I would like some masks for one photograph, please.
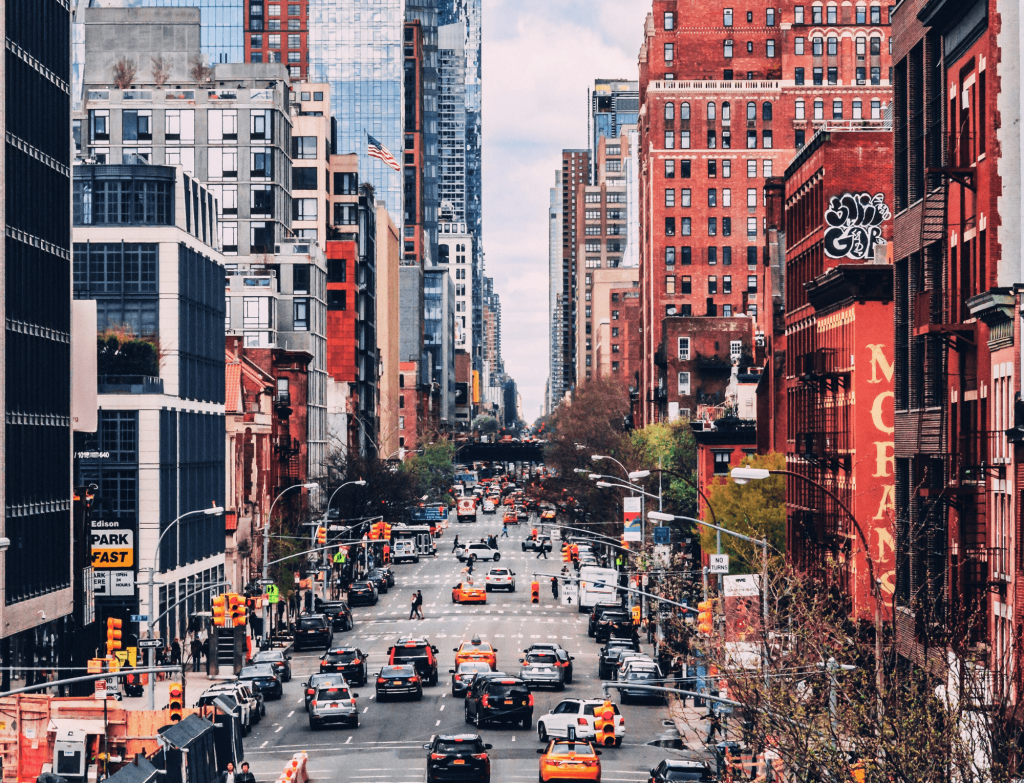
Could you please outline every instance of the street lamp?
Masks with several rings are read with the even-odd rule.
[[[149,618],[154,618],[154,578],[160,567],[160,547],[164,536],[178,525],[185,518],[195,515],[220,515],[224,514],[224,508],[219,506],[212,507],[186,512],[170,522],[158,538],[154,551],[153,562],[148,575],[148,599],[147,638],[153,638],[153,628],[154,624]],[[148,687],[148,705],[150,710],[154,710],[155,699],[154,678],[149,678]],[[152,669],[154,649],[150,646],[147,650],[147,664]]]
[[[262,527],[263,539],[263,558],[261,587],[265,588],[269,582],[268,570],[270,527],[274,507],[280,498],[292,489],[301,488],[309,489],[318,488],[318,484],[310,482],[289,486],[280,492],[272,503],[266,519]],[[269,609],[268,602],[264,602],[262,609],[262,634],[265,641],[269,635]]]
[[[593,461],[609,460],[613,462],[621,468],[624,473],[628,474],[629,472],[623,464],[623,463],[613,457],[606,455],[599,455],[595,454],[590,456]]]
[[[330,508],[336,494],[343,488],[350,485],[365,486],[367,482],[361,479],[341,483],[332,493],[329,498],[324,514],[324,527],[327,528]],[[324,593],[323,597],[326,601],[327,583],[327,579],[325,576],[324,581]],[[314,597],[315,595],[315,581],[314,584]],[[312,534],[315,536],[315,529]]]

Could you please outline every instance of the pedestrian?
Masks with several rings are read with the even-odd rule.
[[[452,553],[455,553],[457,549],[458,549],[460,545],[459,542],[459,538],[457,534],[454,539],[453,544]]]
[[[220,783],[236,783],[236,776],[234,772],[234,767],[233,763],[229,761],[227,764],[226,769],[220,776]]]
[[[412,593],[410,608],[410,614],[408,619],[413,619],[416,615],[418,606],[417,605],[417,592]]]
[[[705,744],[710,745],[714,737],[722,734],[722,728],[720,716],[716,710],[712,708],[708,716],[708,736]]]
[[[416,594],[415,605],[416,612],[420,620],[424,619],[423,612],[422,614],[423,599],[421,591],[417,590]]]
[[[210,643],[209,638],[204,638],[201,644],[200,650],[202,657],[206,660],[207,664],[209,663],[210,647]]]
[[[508,528],[507,523],[503,522],[502,531],[501,537],[509,537],[508,534]]]
[[[468,558],[467,565],[467,573],[471,576],[473,572],[474,564],[476,557],[474,553]]]
[[[179,638],[176,636],[171,644],[171,665],[179,665],[181,662],[181,646]]]
[[[190,647],[191,659],[193,668],[192,669],[193,672],[200,672],[200,658],[202,647],[202,642],[197,637],[193,637]]]
[[[537,554],[535,559],[540,559],[542,556],[544,559],[548,559],[547,552],[547,548],[542,540],[537,545]]]
[[[558,577],[551,577],[551,586],[553,598],[556,600],[558,599],[559,588]]]
[[[235,783],[256,783],[256,778],[249,770],[250,765],[247,761],[243,761],[241,765],[241,772],[235,777]]]

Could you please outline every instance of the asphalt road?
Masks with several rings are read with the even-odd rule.
[[[477,523],[452,523],[439,542],[439,555],[416,564],[395,564],[396,584],[375,607],[354,607],[355,630],[334,634],[334,643],[355,645],[368,654],[371,679],[366,687],[356,687],[361,708],[360,726],[354,729],[338,725],[311,731],[304,705],[301,683],[319,667],[319,652],[301,652],[292,657],[293,676],[281,700],[267,704],[267,715],[244,741],[246,755],[259,782],[275,780],[292,753],[307,751],[311,780],[345,783],[408,783],[424,781],[426,752],[422,746],[436,733],[468,733],[476,730],[464,722],[463,699],[451,697],[449,669],[454,668],[454,646],[476,634],[498,648],[498,669],[517,674],[521,652],[533,642],[556,641],[574,655],[574,681],[563,692],[535,691],[533,731],[507,727],[486,727],[480,730],[485,742],[492,743],[492,781],[521,783],[538,779],[536,721],[566,697],[601,698],[601,682],[597,677],[598,645],[587,636],[587,616],[568,606],[557,606],[549,586],[542,587],[539,605],[530,604],[530,584],[534,570],[556,573],[562,568],[557,550],[547,562],[521,550],[521,542],[535,521],[510,528],[509,539],[499,539],[502,566],[510,566],[516,574],[516,593],[489,592],[487,605],[453,605],[450,590],[459,581],[462,566],[450,552],[456,533],[463,541],[501,532],[501,513],[478,517]],[[425,689],[422,701],[393,701],[380,706],[374,698],[373,676],[386,661],[387,649],[402,635],[426,636],[439,649],[439,685]],[[632,704],[620,707],[627,726],[623,747],[602,750],[602,781],[646,781],[648,771],[667,755],[663,749],[646,745],[664,732],[665,707]],[[423,592],[425,620],[408,620],[411,593],[417,589]],[[481,577],[490,567],[489,562],[474,569]]]

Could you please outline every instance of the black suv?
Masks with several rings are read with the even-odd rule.
[[[627,651],[640,652],[640,645],[637,639],[612,638],[608,641],[599,654],[598,675],[601,680],[609,678],[619,665],[619,658],[622,652]]]
[[[442,781],[475,781],[481,783],[490,783],[490,759],[487,751],[493,746],[484,743],[478,734],[459,734],[457,735],[436,735],[432,742],[424,744],[423,748],[428,751],[426,783],[434,783]]]
[[[417,673],[426,685],[432,686],[438,684],[437,648],[431,645],[428,640],[420,638],[400,638],[393,647],[389,648],[388,655],[388,665],[411,665],[415,666]]]
[[[483,674],[477,676],[465,698],[465,720],[479,728],[488,722],[509,723],[518,723],[525,729],[530,729],[532,725],[534,699],[523,679],[502,674],[496,673],[491,675]]]
[[[367,655],[356,647],[337,647],[331,649],[321,657],[320,673],[340,673],[346,682],[352,684],[367,685]]]
[[[321,609],[323,614],[328,617],[331,623],[332,630],[339,631],[348,631],[353,629],[354,623],[351,611],[347,603],[343,601],[332,601],[323,603]]]
[[[376,587],[379,594],[384,594],[388,592],[390,586],[387,572],[382,569],[374,569],[367,574],[367,581],[371,582]]]
[[[299,651],[304,647],[329,649],[332,641],[332,631],[326,617],[322,615],[302,615],[299,619],[295,632],[294,643],[294,650]]]
[[[621,638],[630,638],[634,635],[635,631],[631,614],[625,610],[620,609],[616,610],[606,610],[598,621],[595,631],[596,642],[603,643],[612,637]]]
[[[596,632],[597,624],[601,616],[605,611],[612,610],[621,610],[622,606],[618,603],[599,603],[594,606],[591,611],[588,624],[588,636],[594,637]]]

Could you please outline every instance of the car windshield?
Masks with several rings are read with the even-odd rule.
[[[618,621],[631,619],[629,615],[625,612],[620,610],[610,610],[604,612],[601,617],[601,621],[606,622],[618,622]]]
[[[384,666],[381,672],[381,676],[395,678],[414,676],[416,674],[414,667],[408,666]]]
[[[255,666],[255,665],[242,668],[239,675],[240,678],[265,677],[275,677],[273,668],[268,665]]]
[[[349,689],[342,687],[322,687],[317,691],[316,698],[319,700],[329,700],[350,699]]]
[[[309,686],[315,688],[325,684],[330,684],[340,679],[339,675],[335,674],[317,674],[310,677]]]
[[[597,709],[603,707],[603,703],[601,704],[586,704],[584,707],[584,714],[590,716],[594,716]],[[616,715],[620,714],[617,703],[612,703],[612,709]]]
[[[490,666],[485,662],[479,661],[461,663],[458,670],[459,673],[477,673],[490,671]]]
[[[531,664],[546,665],[554,665],[557,661],[557,656],[552,652],[535,652],[527,655],[526,662]]]
[[[479,651],[490,652],[492,649],[490,644],[481,642],[480,643],[464,642],[462,645],[461,651]]]
[[[568,755],[573,752],[578,756],[591,756],[595,755],[592,746],[586,742],[559,742],[553,744],[548,755]]]
[[[365,582],[354,582],[350,588],[350,592],[354,590],[357,591],[363,591],[370,590],[371,586]]]
[[[710,773],[697,769],[684,769],[680,770],[672,769],[666,770],[665,781],[701,781],[706,779],[711,780]]]
[[[626,674],[626,679],[635,681],[655,679],[656,677],[656,672],[648,670],[631,670]]]
[[[316,630],[324,628],[324,621],[320,618],[301,618],[299,626],[300,630]]]
[[[450,754],[467,753],[479,753],[484,751],[483,744],[479,739],[471,740],[438,739],[433,750],[434,753]]]
[[[284,654],[280,651],[265,651],[257,654],[252,660],[256,663],[263,663],[282,662],[284,659]]]
[[[347,663],[355,660],[358,656],[357,652],[353,650],[344,650],[340,651],[330,651],[325,658],[325,661],[332,663]]]

